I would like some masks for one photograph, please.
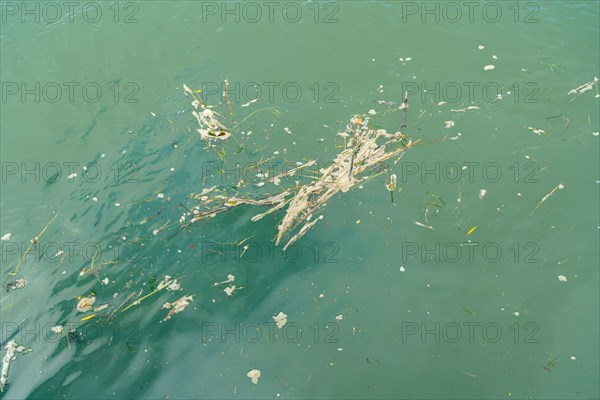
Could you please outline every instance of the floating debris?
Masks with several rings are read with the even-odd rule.
[[[444,121],[445,128],[447,129],[455,126],[455,122],[452,120],[446,120],[448,121]]]
[[[567,282],[567,277],[564,275],[559,275],[558,278],[559,281],[562,282]]]
[[[80,299],[76,307],[78,312],[86,312],[92,309],[93,306],[96,300],[96,299],[95,295],[91,294],[88,296]]]
[[[0,375],[0,391],[3,392],[8,380],[9,371],[11,362],[16,359],[16,353],[26,354],[32,351],[32,349],[18,344],[13,340],[7,343],[5,347],[6,352],[3,358],[2,367]]]
[[[301,186],[298,181],[293,188],[285,189],[277,193],[257,198],[249,196],[225,196],[221,193],[201,200],[200,205],[196,206],[193,217],[189,223],[194,223],[200,220],[211,218],[234,207],[242,205],[251,205],[270,206],[269,211],[253,216],[251,220],[256,221],[286,206],[287,210],[279,226],[275,241],[277,246],[286,238],[285,250],[303,236],[319,221],[323,219],[322,214],[317,218],[311,218],[322,209],[330,198],[336,194],[348,192],[352,188],[363,183],[382,172],[381,167],[382,163],[392,158],[400,156],[417,142],[407,141],[407,137],[399,132],[389,133],[383,129],[369,129],[369,114],[353,116],[344,133],[346,145],[329,166],[320,170],[320,177]],[[312,165],[317,162],[312,160],[297,168],[290,170],[271,178],[272,182],[285,176],[291,176],[298,170]]]
[[[529,215],[531,215],[548,199],[555,191],[560,190],[564,188],[564,186],[562,183],[558,183],[560,184],[558,185],[542,198],[538,203],[535,208],[531,211]]]
[[[452,109],[449,111],[456,112],[464,112],[473,110],[477,110],[481,108],[478,106],[468,106],[468,107],[460,109]]]
[[[486,70],[486,71],[495,69],[495,66],[493,65],[486,65],[485,67],[484,65],[484,70]]]
[[[341,313],[339,316],[338,314],[335,318],[335,320],[339,322],[343,320],[343,316]]]
[[[225,288],[224,291],[227,295],[228,296],[232,296],[236,289],[236,286],[234,285],[232,285]]]
[[[547,133],[542,129],[535,128],[531,127],[526,128],[536,134],[542,136],[540,135]]]
[[[4,288],[6,292],[8,292],[12,290],[21,289],[25,287],[27,283],[26,279],[22,278],[21,278],[14,281],[8,282],[4,284]]]
[[[251,380],[253,384],[257,384],[259,379],[261,376],[261,371],[257,369],[253,369],[247,373],[247,378],[248,376]]]
[[[247,107],[252,104],[258,101],[260,99],[256,98],[254,99],[253,99],[248,102],[241,105],[241,107]]]
[[[234,281],[235,280],[235,276],[231,274],[228,274],[227,279],[227,280],[220,282],[216,282],[212,285],[214,286],[218,286],[218,285],[230,283]]]
[[[287,322],[287,314],[283,313],[284,312],[279,312],[277,315],[272,317],[276,324],[279,329],[283,328]]]
[[[171,318],[173,314],[179,313],[185,309],[193,299],[193,295],[186,295],[172,303],[166,302],[160,309],[170,309],[168,315],[162,320],[164,321]]]
[[[483,50],[485,47],[486,46],[480,45],[478,47],[479,50]]]
[[[477,228],[477,226],[473,226],[467,233],[467,236],[471,235]]]
[[[392,204],[394,202],[393,195],[394,191],[396,188],[397,179],[397,175],[396,174],[392,174],[390,177],[390,183],[385,185],[389,192],[390,191],[391,196],[391,200]]]
[[[62,334],[64,330],[63,326],[58,325],[51,328],[52,332],[54,332],[56,334]]]
[[[488,191],[484,189],[480,189],[479,198],[481,200],[483,200],[487,192]]]
[[[94,313],[95,312],[99,312],[107,308],[109,308],[108,307],[110,303],[106,303],[99,306],[93,308]]]
[[[435,229],[432,226],[428,225],[426,225],[417,221],[414,221],[414,224],[418,226],[426,228],[431,230]]]
[[[578,94],[570,101],[573,101],[582,94],[588,91],[593,89],[594,85],[596,86],[597,95],[595,96],[596,98],[600,97],[600,94],[598,94],[598,79],[599,78],[595,77],[592,81],[582,84],[575,88],[570,90],[567,94],[569,95],[574,94]]]
[[[5,241],[11,240],[10,239],[12,234],[11,233],[7,233],[3,235],[0,239],[0,240]]]
[[[34,239],[31,239],[31,243],[27,249],[23,254],[20,259],[17,265],[12,272],[8,273],[13,276],[18,273],[19,269],[20,266],[27,255],[31,249],[35,244],[39,243],[39,240],[49,227],[55,220],[59,215],[58,212],[47,224],[41,231]]]
[[[231,135],[225,127],[217,118],[215,112],[208,108],[204,108],[201,112],[192,111],[192,114],[196,119],[200,127],[197,131],[203,139],[210,140],[215,139],[224,140],[228,139]]]

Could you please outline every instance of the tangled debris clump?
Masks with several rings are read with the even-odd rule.
[[[6,292],[8,292],[12,290],[21,289],[25,287],[27,283],[26,279],[22,278],[21,278],[14,281],[8,282],[4,284],[4,288]]]
[[[81,298],[78,303],[76,307],[78,312],[86,312],[92,309],[93,306],[96,300],[96,299],[95,295],[91,294],[91,295]]]
[[[278,192],[264,196],[234,193],[233,195],[225,195],[215,187],[205,188],[198,194],[192,195],[192,199],[201,201],[188,213],[183,215],[179,222],[189,224],[210,218],[240,205],[266,206],[270,207],[267,211],[253,216],[251,220],[256,221],[287,206],[286,212],[278,226],[278,232],[275,238],[276,246],[285,241],[284,250],[301,238],[324,217],[315,215],[323,210],[328,200],[338,193],[344,193],[382,173],[381,168],[382,163],[396,157],[400,157],[417,142],[407,141],[407,137],[400,132],[390,133],[383,129],[373,129],[369,127],[370,114],[352,116],[345,130],[337,134],[344,139],[344,148],[328,167],[319,169],[320,176],[301,186],[298,181],[294,187],[282,189]],[[210,121],[200,116],[204,115],[214,117],[214,112],[206,112],[207,108],[196,99],[193,104],[204,111],[191,111],[200,126],[199,130],[205,130],[207,126],[224,126],[216,121]],[[284,176],[292,176],[301,170],[315,165],[317,161],[311,160],[278,175],[272,177],[268,180],[278,186]],[[400,109],[406,111],[408,102],[406,98]],[[184,85],[186,94],[194,94],[188,87]],[[200,132],[203,139],[207,135]]]

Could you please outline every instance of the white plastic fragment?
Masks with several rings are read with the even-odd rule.
[[[3,235],[0,239],[0,240],[5,241],[11,240],[10,239],[12,234],[11,233],[7,233]]]
[[[234,285],[232,285],[225,288],[224,291],[227,295],[228,296],[232,296],[236,289],[236,286]]]
[[[338,322],[343,320],[343,316],[341,313],[339,316],[338,314],[335,318],[337,322],[338,320]]]
[[[558,278],[559,281],[562,282],[567,282],[567,277],[564,275],[559,275]]]
[[[247,378],[248,376],[251,380],[253,384],[257,384],[259,379],[261,376],[261,371],[257,369],[253,369],[247,373]]]
[[[481,189],[479,193],[479,199],[482,200],[485,196],[487,192],[487,190],[483,189]]]
[[[541,135],[545,133],[546,132],[542,129],[540,129],[532,127],[528,127],[527,129],[538,135]]]
[[[486,71],[495,69],[495,66],[493,65],[486,65],[485,67],[484,65],[484,70],[486,70]]]
[[[51,328],[52,332],[56,333],[54,334],[59,334],[63,333],[64,329],[62,326],[58,325]]]
[[[279,312],[277,315],[272,317],[276,324],[279,329],[282,329],[285,325],[287,322],[287,314],[283,313],[284,312]]]

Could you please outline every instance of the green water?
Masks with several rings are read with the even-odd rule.
[[[493,10],[478,2],[470,21],[465,7],[459,19],[447,3],[428,2],[434,14],[421,14],[424,3],[383,1],[303,2],[274,4],[271,23],[267,4],[177,1],[101,2],[79,4],[70,15],[66,3],[28,2],[29,14],[24,2],[1,2],[1,140],[2,176],[0,235],[11,234],[2,244],[2,284],[25,277],[27,287],[1,293],[2,346],[12,339],[33,350],[13,361],[3,398],[338,398],[477,399],[487,398],[598,399],[599,351],[599,138],[598,85],[577,97],[567,92],[599,76],[599,2],[494,2],[503,14],[496,23]],[[278,219],[249,220],[258,210],[244,207],[182,230],[176,222],[190,203],[189,194],[214,185],[229,187],[237,183],[234,166],[273,157],[274,169],[312,159],[327,164],[339,150],[336,135],[354,114],[377,110],[371,125],[395,131],[403,116],[372,100],[401,102],[405,91],[410,91],[406,135],[421,142],[382,175],[345,194],[334,196],[323,211],[324,219],[286,254],[272,243]],[[228,145],[225,167],[230,175],[208,174],[219,159],[196,135],[190,97],[183,95],[183,85],[204,90],[205,101],[217,105],[229,124],[239,120],[245,152],[235,155],[236,144]],[[101,314],[85,322],[75,308],[78,298],[95,290],[98,304],[110,302],[111,311],[133,294],[149,294],[152,275],[181,277],[181,293],[161,292],[107,321]],[[195,301],[166,322],[162,305],[192,293]],[[57,213],[57,217],[14,274],[10,275],[32,240]],[[76,327],[81,339],[57,336],[48,329],[56,324]],[[226,79],[240,90],[229,93],[232,113],[216,88]],[[391,173],[399,175],[393,204],[385,185]],[[281,311],[289,315],[286,329],[274,328],[272,316]],[[240,247],[213,244],[238,242],[246,238],[253,246],[240,258]],[[228,274],[235,275],[236,290],[230,298],[223,291]],[[262,99],[243,108],[256,94],[253,81],[262,89]],[[262,372],[256,385],[245,375],[254,368]],[[89,270],[93,259],[98,275],[79,276],[83,268]],[[561,183],[565,188],[556,190],[532,213],[538,202]],[[453,113],[471,105],[480,109]],[[59,245],[66,253],[54,258]],[[221,17],[224,6],[234,12]]]

